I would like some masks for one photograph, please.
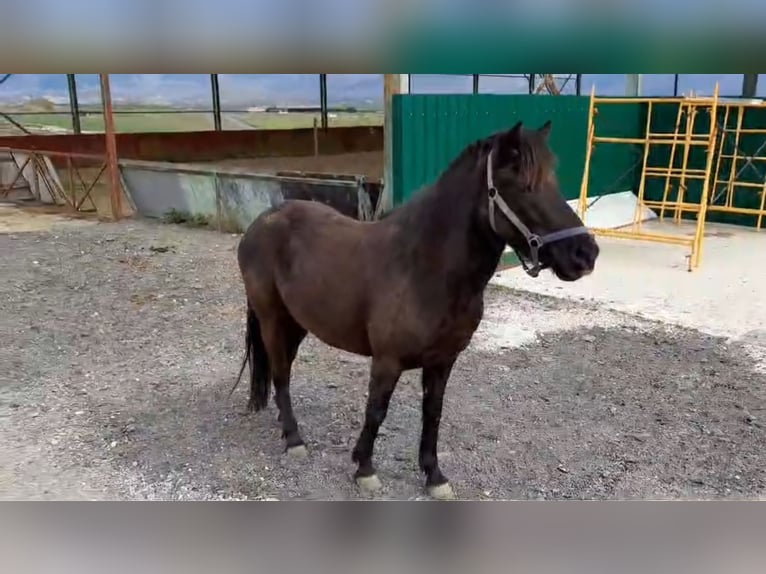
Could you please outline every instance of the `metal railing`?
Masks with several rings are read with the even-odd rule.
[[[98,211],[98,206],[93,194],[100,184],[105,185],[108,193],[109,183],[103,180],[108,167],[108,156],[103,155],[45,150],[36,150],[12,148],[0,148],[0,157],[5,159],[4,164],[14,166],[5,173],[11,176],[5,180],[10,183],[0,183],[0,198],[7,199],[15,192],[28,191],[30,198],[45,203],[67,206],[77,211]],[[64,182],[60,176],[61,169],[66,175]]]

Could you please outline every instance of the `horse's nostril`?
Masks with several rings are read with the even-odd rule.
[[[574,255],[574,259],[577,264],[582,267],[587,268],[591,267],[596,257],[597,252],[585,245],[581,245],[576,248]]]

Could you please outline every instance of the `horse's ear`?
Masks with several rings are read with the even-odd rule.
[[[510,150],[514,150],[518,148],[520,142],[522,129],[522,122],[518,121],[509,131],[501,132],[494,138],[493,147],[499,154],[501,154]]]
[[[542,137],[546,140],[548,139],[551,129],[551,120],[549,120],[538,129],[538,133],[540,133]]]
[[[512,145],[513,147],[517,146],[521,138],[522,126],[522,121],[518,121],[505,135],[505,141],[504,143]]]

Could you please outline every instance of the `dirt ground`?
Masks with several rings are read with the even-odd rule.
[[[332,155],[292,157],[270,157],[226,160],[219,160],[213,163],[220,166],[248,168],[257,171],[271,173],[282,170],[287,170],[358,175],[363,175],[372,180],[380,180],[383,176],[383,155],[381,151],[374,151]]]
[[[0,234],[0,499],[354,499],[361,496],[353,483],[350,450],[360,429],[369,361],[328,348],[310,337],[300,350],[293,377],[294,408],[310,451],[307,460],[295,461],[284,457],[275,410],[246,415],[247,384],[227,397],[243,353],[244,300],[235,257],[236,236],[136,221],[118,224],[56,225]],[[583,302],[567,301],[493,287],[487,292],[487,311],[482,327],[456,366],[447,391],[440,443],[442,467],[461,499],[762,498],[766,493],[766,376],[758,373],[742,348],[718,338],[625,315]],[[378,498],[411,499],[425,497],[416,459],[420,424],[420,391],[416,373],[407,373],[397,389],[375,453],[383,489]]]

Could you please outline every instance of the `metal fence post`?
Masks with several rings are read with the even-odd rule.
[[[210,74],[212,95],[212,96],[214,127],[215,131],[222,131],[222,120],[220,96],[220,89],[219,85],[218,74]]]
[[[75,134],[81,134],[81,127],[79,105],[77,91],[75,74],[67,74],[67,78],[70,104],[70,111],[72,118],[72,127]]]
[[[109,79],[109,74],[100,74],[101,92],[103,108],[105,130],[106,158],[110,180],[110,193],[112,213],[115,220],[119,220],[122,215],[122,198],[119,169],[117,157],[117,148],[113,110]]]

